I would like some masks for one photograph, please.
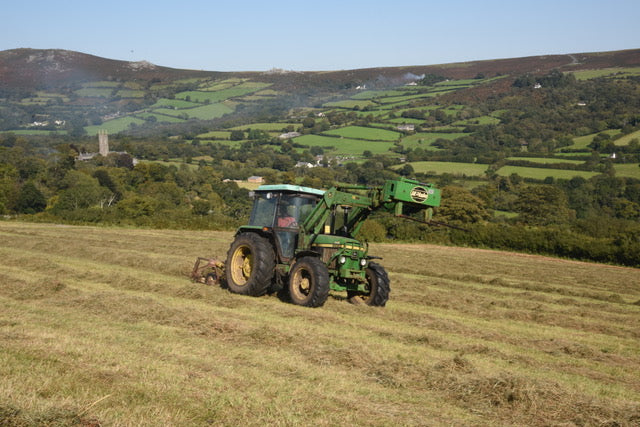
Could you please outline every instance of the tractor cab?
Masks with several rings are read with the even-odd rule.
[[[273,230],[276,241],[276,245],[279,259],[287,260],[293,257],[298,237],[299,227],[315,207],[318,201],[323,195],[325,191],[294,185],[261,185],[253,194],[254,202],[248,227],[253,228],[268,228]]]

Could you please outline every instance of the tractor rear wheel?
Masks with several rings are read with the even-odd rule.
[[[225,273],[229,290],[235,293],[252,296],[260,296],[266,293],[273,280],[275,265],[275,255],[271,244],[267,239],[255,233],[244,233],[237,236],[229,249],[225,266]]]
[[[348,291],[348,295],[349,301],[355,304],[359,304],[363,303],[370,306],[385,306],[385,305],[389,298],[390,288],[390,281],[387,273],[383,267],[377,263],[371,262],[367,268],[366,271],[367,284],[365,292]]]
[[[289,274],[289,292],[291,300],[294,304],[309,307],[319,307],[323,305],[328,297],[329,291],[329,274],[326,266],[320,259],[313,257],[301,257],[292,267]]]

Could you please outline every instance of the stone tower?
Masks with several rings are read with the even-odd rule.
[[[101,129],[98,133],[99,145],[99,154],[105,157],[109,154],[108,135],[106,131]]]

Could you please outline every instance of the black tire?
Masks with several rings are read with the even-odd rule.
[[[355,304],[361,304],[363,303],[370,306],[385,306],[389,298],[390,290],[390,281],[387,273],[383,267],[377,263],[371,262],[366,269],[367,287],[367,292],[362,292],[348,291],[348,295],[349,301]]]
[[[320,259],[313,257],[301,257],[292,267],[289,274],[289,281],[288,285],[290,298],[293,304],[309,307],[319,307],[323,305],[327,299],[329,294],[329,276],[327,267]]]
[[[265,238],[255,233],[244,233],[237,236],[228,251],[225,266],[226,281],[230,291],[235,293],[252,296],[260,296],[265,294],[273,281],[275,266],[275,255],[271,243]]]

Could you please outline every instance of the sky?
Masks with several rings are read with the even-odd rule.
[[[527,1],[413,0],[380,1],[376,0],[259,1],[255,0],[218,1],[214,0],[149,1],[145,0],[78,1],[6,0],[1,8],[0,51],[21,48],[73,50],[111,59],[134,61],[145,60],[157,65],[176,68],[213,71],[264,71],[274,68],[301,71],[341,70],[376,67],[440,64],[478,60],[630,49],[640,48],[640,0]]]

